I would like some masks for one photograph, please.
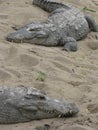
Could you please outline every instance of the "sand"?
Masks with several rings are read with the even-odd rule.
[[[13,28],[22,26],[35,20],[42,21],[46,19],[49,14],[37,7],[33,6],[31,0],[19,0],[21,1],[15,0],[0,0],[0,85],[15,86],[22,85],[35,87],[44,91],[45,91],[48,96],[59,99],[63,100],[72,101],[76,103],[79,107],[80,111],[77,117],[71,118],[49,119],[37,121],[33,121],[28,123],[24,123],[9,125],[0,125],[0,130],[36,130],[36,128],[41,127],[45,124],[49,125],[51,130],[98,130],[98,39],[96,39],[96,33],[92,32],[84,39],[78,42],[78,48],[79,48],[77,52],[70,52],[62,51],[62,47],[46,47],[34,45],[26,43],[18,44],[9,42],[5,40],[7,34],[14,31]],[[97,12],[88,11],[87,13],[91,14],[95,19],[98,24],[98,0],[65,0],[72,4],[81,9],[82,9],[86,6],[89,8]],[[44,74],[44,79],[42,82],[40,78],[40,72]],[[43,129],[38,129],[41,130]]]

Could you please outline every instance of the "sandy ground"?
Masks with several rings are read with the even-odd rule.
[[[28,123],[24,123],[9,125],[0,125],[0,130],[26,130],[24,129],[33,130],[40,130],[44,130],[37,127],[41,127],[45,124],[49,125],[51,130],[98,130],[98,40],[93,32],[88,35],[86,39],[78,42],[79,49],[76,53],[62,51],[62,47],[46,47],[28,44],[26,43],[21,44],[11,43],[5,40],[5,36],[9,33],[13,31],[13,27],[18,27],[26,24],[31,22],[35,20],[42,21],[46,19],[48,15],[48,13],[44,11],[37,7],[33,6],[31,0],[0,0],[0,85],[14,86],[12,87],[19,85],[32,86],[45,91],[47,95],[48,95],[54,98],[71,101],[75,102],[79,107],[80,111],[77,117],[64,119],[50,119],[38,121],[33,121]],[[97,12],[92,12],[88,11],[95,19],[98,24],[98,0],[65,0],[71,3],[76,6],[82,9],[82,8],[86,6],[96,11]],[[39,79],[40,71],[45,74],[45,80],[43,81],[37,80]]]

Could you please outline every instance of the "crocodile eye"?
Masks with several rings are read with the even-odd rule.
[[[34,28],[30,28],[27,30],[31,31],[35,31],[35,29]]]
[[[45,96],[40,94],[26,94],[25,97],[27,99],[40,100],[45,100]]]
[[[38,27],[32,27],[27,29],[29,31],[37,31],[41,29]]]
[[[34,98],[40,100],[44,100],[45,98],[45,96],[40,94],[38,95],[34,94],[36,95],[33,95]]]
[[[44,98],[45,100],[45,96],[41,95],[38,97],[43,100]]]

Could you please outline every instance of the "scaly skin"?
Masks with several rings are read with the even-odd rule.
[[[0,87],[0,123],[3,124],[16,123],[25,122],[33,120],[44,119],[48,118],[63,117],[68,117],[73,116],[79,112],[79,110],[77,106],[73,103],[64,102],[54,99],[51,98],[47,96],[42,92],[41,91],[31,87],[22,87],[24,86],[16,87],[9,87],[3,86],[5,87]]]
[[[42,45],[47,46],[64,46],[64,49],[67,51],[77,51],[77,42],[75,41],[82,39],[88,35],[89,31],[93,31],[98,32],[98,27],[95,22],[93,18],[91,16],[85,15],[78,9],[69,4],[65,3],[58,3],[52,0],[33,0],[33,4],[38,6],[47,11],[50,12],[50,16],[48,18],[45,22],[32,22],[32,24],[30,24],[22,28],[21,28],[15,32],[8,35],[6,39],[11,42],[15,42],[19,43],[26,42],[34,44]]]

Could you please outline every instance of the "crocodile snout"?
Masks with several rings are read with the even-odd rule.
[[[18,43],[22,42],[24,38],[22,34],[14,33],[9,34],[6,38],[6,40],[10,42],[14,42]]]
[[[6,38],[7,41],[19,43],[26,42],[31,39],[32,39],[32,35],[26,28],[22,28],[20,29],[15,32],[8,34],[8,36]]]

